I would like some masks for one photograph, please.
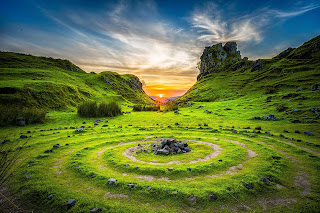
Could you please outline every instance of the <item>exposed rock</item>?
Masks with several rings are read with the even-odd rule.
[[[114,178],[110,178],[107,183],[109,184],[107,185],[112,185],[116,183],[117,180]]]
[[[262,127],[258,126],[254,128],[257,130],[261,130],[261,128]]]
[[[21,135],[20,138],[20,139],[24,139],[29,137],[25,135]]]
[[[291,122],[294,123],[301,123],[301,120],[297,119],[292,119]]]
[[[17,117],[19,118],[16,118],[16,124],[19,126],[25,126],[26,124],[25,118],[21,117]]]
[[[259,71],[263,69],[264,68],[264,64],[263,60],[259,59],[255,61],[252,65],[252,67],[251,72],[259,70],[257,71]]]
[[[310,132],[306,131],[305,133],[304,131],[304,134],[310,136],[314,136],[314,134]]]
[[[165,139],[159,144],[153,144],[152,147],[152,151],[156,154],[162,154],[166,155],[173,154],[180,154],[188,152],[190,152],[192,148],[187,146],[189,145],[188,144],[174,139]]]
[[[135,184],[128,184],[127,186],[130,188],[134,188],[135,186]]]
[[[75,199],[70,199],[67,204],[68,211],[70,209],[75,205],[76,201]]]
[[[208,200],[217,200],[217,196],[213,194],[210,194],[208,198],[210,199]]]
[[[258,179],[264,183],[264,184],[269,185],[269,182],[267,178],[265,177],[261,177]]]
[[[59,144],[55,144],[54,146],[53,144],[53,148],[60,148],[60,145]]]
[[[56,194],[51,194],[46,198],[49,200],[51,200],[55,195]]]
[[[253,186],[250,184],[246,182],[242,184],[244,185],[243,186],[247,188],[248,189],[253,189]]]
[[[252,117],[253,120],[261,120],[261,117],[257,116]]]
[[[93,208],[95,209],[91,209],[90,212],[91,213],[102,212],[102,209],[100,208]]]
[[[289,48],[283,51],[273,58],[274,59],[278,59],[279,60],[287,57],[292,51],[296,49],[297,48],[293,48],[289,47]]]
[[[191,203],[195,203],[196,201],[195,197],[196,196],[192,195],[188,198]]]
[[[51,153],[52,151],[52,149],[48,149],[47,151],[46,149],[44,153]]]

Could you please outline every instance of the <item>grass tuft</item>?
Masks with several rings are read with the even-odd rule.
[[[121,109],[121,108],[117,102],[113,101],[112,101],[108,103],[104,102],[98,105],[97,102],[93,101],[87,101],[78,106],[78,115],[82,117],[104,117],[102,116],[110,117],[114,117],[122,114]]]

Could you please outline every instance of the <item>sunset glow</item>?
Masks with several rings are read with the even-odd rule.
[[[161,94],[157,95],[161,98],[163,97],[163,94]]]
[[[80,3],[75,5],[72,0],[63,4],[59,4],[45,1],[21,1],[19,7],[24,9],[15,13],[10,12],[17,9],[9,0],[0,9],[4,22],[0,40],[1,50],[67,59],[74,63],[87,72],[99,73],[105,71],[112,71],[121,74],[132,74],[138,76],[141,81],[145,82],[144,89],[148,95],[153,96],[161,94],[165,97],[181,96],[196,82],[196,78],[199,73],[197,66],[204,47],[221,42],[236,41],[243,57],[245,56],[252,60],[272,57],[289,46],[297,46],[307,39],[317,35],[318,23],[313,16],[320,5],[311,3],[307,4],[302,1],[277,8],[270,8],[262,1],[254,7],[248,8],[246,4],[236,0],[230,7],[210,1],[185,1],[182,9],[177,1],[102,1],[95,4]],[[287,28],[283,28],[281,24],[298,16],[307,20],[309,24],[300,26],[294,31],[286,32]],[[311,32],[312,28],[312,34],[299,34],[298,38],[294,36],[301,31]],[[167,8],[175,8],[175,15],[171,16]],[[269,30],[276,34],[272,37],[268,36]],[[248,10],[245,17],[241,11]],[[234,14],[233,19],[227,14]],[[284,34],[286,42],[282,43]],[[20,26],[15,24],[20,21]],[[50,30],[44,26],[50,26]],[[270,41],[274,45],[269,45]]]

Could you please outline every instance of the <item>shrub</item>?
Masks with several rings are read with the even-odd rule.
[[[159,111],[160,109],[160,105],[134,105],[133,107],[133,111]]]
[[[20,117],[24,118],[26,124],[41,123],[43,123],[45,120],[47,112],[46,110],[33,107],[26,108],[15,106],[6,106],[0,105],[0,112],[1,110],[0,117],[0,126],[16,125],[16,119]]]
[[[266,94],[275,94],[277,92],[276,88],[272,87],[267,87],[265,93]]]
[[[173,111],[178,110],[178,105],[176,103],[172,102],[167,102],[164,106],[164,110],[169,111]]]
[[[121,109],[121,108],[117,102],[113,101],[108,103],[104,102],[98,105],[97,102],[93,101],[87,101],[78,106],[77,113],[78,111],[79,116],[84,117],[102,117],[104,116],[109,117],[113,117],[122,114]]]

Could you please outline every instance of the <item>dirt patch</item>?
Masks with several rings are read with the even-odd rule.
[[[106,167],[102,165],[99,165],[99,168],[102,169],[106,169]]]
[[[74,150],[70,150],[72,151],[69,151],[66,153],[70,154],[74,152]]]
[[[288,207],[298,200],[295,198],[262,198],[257,200],[258,204],[262,207],[263,210],[269,210],[273,208],[274,207],[280,206],[284,206]]]
[[[266,136],[261,136],[263,137],[275,140],[280,142],[285,143],[290,145],[301,149],[312,153],[316,155],[320,156],[320,153],[310,149],[296,145],[296,144],[290,142],[286,142],[281,140],[278,140],[272,137]]]
[[[294,185],[302,188],[301,195],[309,195],[311,194],[310,189],[311,191],[311,186],[309,181],[308,179],[309,175],[304,171],[300,170],[297,173],[297,174],[294,179]]]
[[[152,181],[156,180],[165,181],[170,181],[170,179],[166,177],[158,177],[160,178],[148,175],[142,175],[144,176],[140,175],[135,175],[134,177],[139,179],[141,180]]]
[[[128,195],[122,194],[114,194],[110,192],[108,192],[104,194],[103,197],[106,198],[114,198],[123,199],[127,199],[130,197]]]

